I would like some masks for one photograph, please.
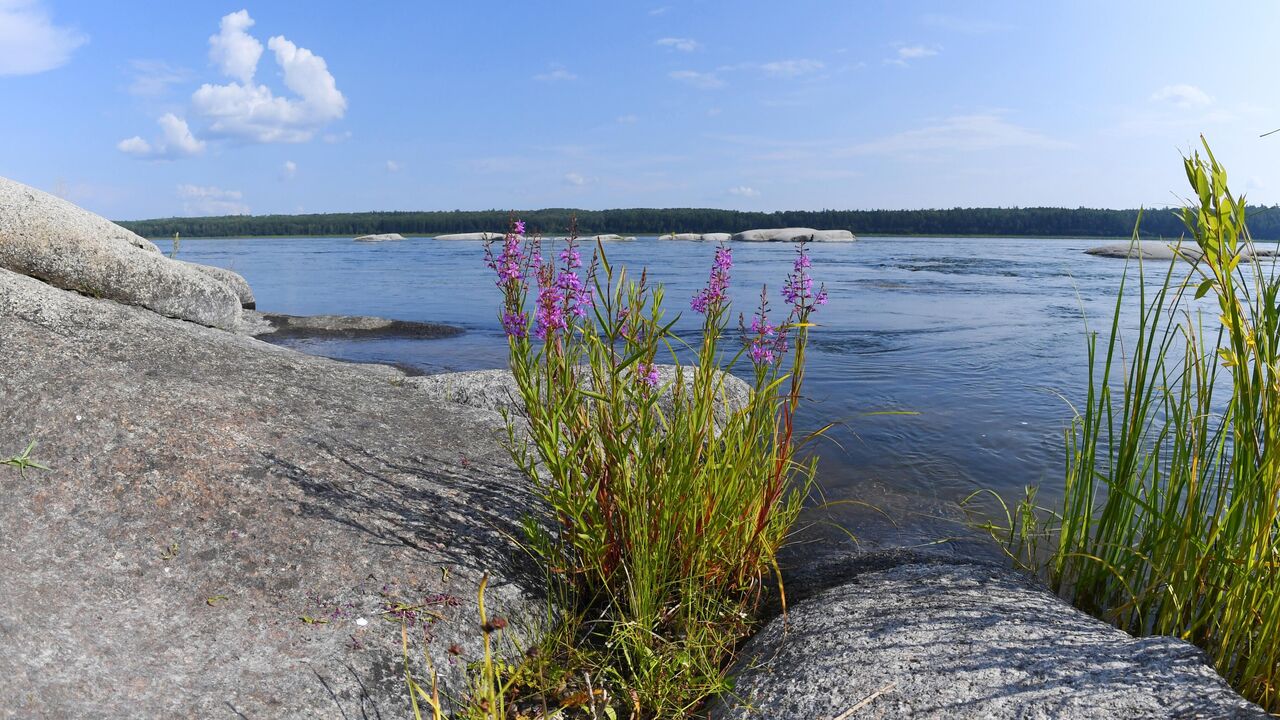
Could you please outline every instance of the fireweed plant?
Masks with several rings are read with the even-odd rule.
[[[1036,507],[1034,488],[1007,516],[1007,526],[991,526],[1015,560],[1042,573],[1052,588],[1086,610],[1136,635],[1173,635],[1204,648],[1222,676],[1240,692],[1272,712],[1280,712],[1280,280],[1256,258],[1245,220],[1245,200],[1230,193],[1226,173],[1205,144],[1206,158],[1197,153],[1184,162],[1194,197],[1180,214],[1194,242],[1178,246],[1185,263],[1174,261],[1158,287],[1149,291],[1139,271],[1138,322],[1126,348],[1120,332],[1123,284],[1105,353],[1099,355],[1096,336],[1089,337],[1089,393],[1067,436],[1065,493],[1062,507],[1049,512]],[[1215,323],[1206,323],[1192,302],[1206,296],[1219,313]],[[1191,267],[1184,278],[1175,265]]]
[[[557,602],[556,622],[513,673],[542,680],[524,699],[511,698],[510,709],[531,702],[590,717],[672,718],[689,716],[711,695],[732,690],[726,671],[736,645],[749,631],[759,604],[778,578],[776,557],[812,485],[817,458],[799,459],[796,452],[820,432],[797,438],[794,423],[800,401],[811,315],[826,302],[826,291],[813,283],[809,253],[801,244],[782,291],[787,316],[775,322],[764,293],[749,323],[740,315],[735,333],[729,333],[732,251],[717,246],[707,282],[689,304],[702,320],[699,341],[688,346],[677,338],[663,308],[664,288],[610,264],[600,244],[586,266],[574,235],[553,258],[544,259],[539,238],[525,237],[523,223],[514,221],[500,246],[487,245],[485,258],[504,297],[499,319],[508,339],[514,384],[524,409],[509,419],[510,445],[515,462],[534,482],[548,513],[525,521],[528,546],[545,567]],[[745,358],[754,378],[749,396],[733,398],[728,371]],[[694,360],[680,367],[676,348],[689,349]]]

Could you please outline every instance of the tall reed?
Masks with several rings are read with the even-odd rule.
[[[1280,711],[1280,399],[1280,307],[1276,306],[1280,285],[1272,269],[1259,262],[1246,226],[1245,199],[1229,192],[1226,172],[1204,143],[1204,152],[1185,159],[1186,174],[1195,196],[1180,213],[1193,242],[1177,247],[1184,262],[1174,261],[1154,290],[1148,288],[1139,265],[1137,331],[1122,329],[1122,310],[1133,294],[1122,286],[1105,347],[1090,337],[1088,394],[1067,436],[1065,496],[1062,507],[1038,528],[1032,491],[1006,527],[1012,555],[1039,567],[1053,588],[1083,608],[1135,634],[1162,634],[1183,638],[1206,650],[1219,672],[1243,694],[1272,711]],[[1036,558],[1035,538],[1048,538],[1052,548],[1047,558]],[[1199,299],[1216,300],[1217,317],[1205,317]]]

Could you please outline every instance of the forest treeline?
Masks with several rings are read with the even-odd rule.
[[[969,236],[1130,237],[1139,211],[1078,208],[1036,208],[966,208],[923,210],[842,210],[751,212],[700,208],[581,210],[559,208],[517,212],[513,215],[526,221],[528,228],[549,235],[564,235],[574,215],[581,234],[655,235],[672,232],[729,232],[772,227],[811,227],[817,229],[847,229],[856,234]],[[176,232],[188,237],[229,237],[288,235],[347,236],[382,233],[418,235],[504,230],[512,213],[500,210],[472,211],[453,210],[169,218],[119,222],[134,232],[147,237],[170,237]],[[1176,237],[1183,233],[1182,223],[1170,209],[1157,209],[1144,212],[1142,231],[1145,237]],[[1249,207],[1250,230],[1257,239],[1280,240],[1280,206]]]

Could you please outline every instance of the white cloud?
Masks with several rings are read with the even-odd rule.
[[[281,36],[270,37],[267,44],[282,71],[285,86],[298,96],[294,98],[276,96],[268,86],[255,84],[252,80],[261,51],[260,45],[243,31],[254,23],[245,11],[223,17],[222,32],[210,38],[210,57],[219,64],[225,74],[238,80],[224,85],[204,84],[192,96],[194,110],[207,121],[209,131],[214,135],[261,143],[289,142],[308,142],[323,125],[341,118],[345,113],[347,104],[323,58]]]
[[[656,41],[656,45],[667,47],[684,52],[694,52],[702,47],[696,40],[689,38],[665,37]]]
[[[897,47],[896,56],[885,60],[886,63],[906,66],[911,61],[921,59],[938,55],[939,49],[918,45]]]
[[[577,187],[580,187],[586,184],[586,179],[581,174],[574,172],[569,172],[563,177],[566,184]]]
[[[760,196],[760,192],[752,187],[746,186],[731,187],[727,192],[731,195],[746,198],[755,198]]]
[[[1150,98],[1154,101],[1171,103],[1180,108],[1204,107],[1212,103],[1212,98],[1200,88],[1190,84],[1175,84],[1166,86],[1155,92]]]
[[[0,0],[0,76],[37,74],[60,67],[70,61],[73,52],[88,41],[88,36],[72,28],[53,24],[52,19],[40,0]]]
[[[759,64],[760,69],[767,75],[772,77],[791,78],[821,70],[826,66],[820,61],[809,59],[793,59]]]
[[[887,136],[878,140],[846,148],[842,153],[857,155],[879,154],[909,156],[958,151],[983,151],[1010,147],[1059,149],[1071,146],[1067,143],[1058,141],[1009,122],[998,114],[990,113],[949,117],[933,125]]]
[[[226,190],[212,186],[200,186],[192,184],[179,184],[177,188],[177,196],[183,200],[183,212],[188,215],[250,215],[250,208],[242,202],[243,196],[239,190]]]
[[[290,180],[297,176],[297,164],[291,160],[286,160],[282,165],[281,172],[283,179]]]
[[[385,170],[389,173],[397,173],[403,169],[403,165],[401,162],[393,160],[387,160],[385,164]]]
[[[638,122],[639,118],[634,114],[627,114],[616,117],[616,122],[620,124],[634,124]]]
[[[138,135],[121,141],[116,146],[119,151],[138,158],[159,159],[171,159],[199,154],[205,150],[205,142],[195,138],[185,120],[167,112],[156,121],[161,128],[161,136],[150,143]]]
[[[670,6],[661,6],[652,9],[647,13],[651,16],[660,16],[666,14],[670,10]]]
[[[144,97],[161,95],[167,93],[170,86],[186,82],[191,79],[192,74],[188,69],[172,66],[163,61],[135,59],[129,62],[134,77],[127,90],[130,94]]]
[[[220,31],[209,38],[210,52],[210,59],[217,63],[223,74],[247,84],[251,84],[260,58],[263,52],[263,46],[258,40],[248,34],[247,30],[255,24],[246,9],[223,16],[220,22]]]
[[[577,79],[577,75],[567,70],[562,65],[552,65],[550,70],[546,72],[534,75],[533,79],[538,81],[545,82],[572,81]]]
[[[706,73],[689,70],[671,71],[668,76],[672,79],[700,88],[709,89],[722,87],[725,83],[714,73]]]

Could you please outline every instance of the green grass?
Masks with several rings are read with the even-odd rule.
[[[487,720],[512,717],[677,718],[693,716],[711,696],[733,691],[728,670],[738,643],[751,631],[762,599],[771,591],[783,592],[776,557],[811,487],[817,458],[798,459],[797,453],[812,436],[796,437],[793,425],[801,394],[811,312],[826,299],[807,279],[808,258],[802,252],[786,287],[804,287],[809,294],[788,296],[789,319],[775,327],[765,321],[765,294],[751,328],[740,319],[742,338],[729,340],[730,305],[725,296],[730,251],[716,250],[723,286],[713,273],[698,343],[685,347],[663,310],[664,290],[611,265],[598,243],[596,259],[585,279],[593,301],[540,339],[509,330],[510,365],[524,410],[509,419],[511,454],[545,501],[545,512],[527,518],[525,547],[546,572],[550,600],[547,622],[525,643],[484,617],[483,585],[479,593],[485,656],[469,667],[472,686],[457,716]],[[501,256],[489,255],[495,271],[508,255],[521,259],[522,275],[503,282],[504,312],[531,321],[526,306],[530,278],[537,278],[537,306],[572,310],[574,304],[559,296],[542,305],[546,288],[558,287],[575,267],[533,263],[539,246],[523,247],[509,234]],[[740,361],[751,363],[754,381],[748,398],[736,408],[728,400],[726,371]],[[444,717],[437,687],[415,681],[405,666],[416,711]],[[677,357],[694,357],[663,385],[656,380],[655,362],[677,363]]]
[[[0,458],[0,465],[6,465],[12,467],[17,468],[20,473],[24,473],[28,469],[42,469],[47,470],[48,468],[30,456],[35,447],[36,443],[31,441],[24,451],[14,456],[6,458]]]
[[[1043,572],[1051,587],[1084,609],[1132,633],[1172,635],[1204,648],[1219,673],[1243,694],[1273,712],[1280,711],[1280,367],[1280,285],[1271,269],[1245,256],[1252,243],[1246,226],[1244,198],[1230,194],[1226,173],[1205,144],[1205,157],[1197,153],[1184,161],[1194,198],[1180,214],[1202,259],[1193,263],[1173,262],[1155,289],[1148,289],[1139,264],[1137,332],[1121,331],[1122,308],[1136,298],[1123,286],[1105,346],[1089,338],[1089,390],[1066,440],[1066,490],[1062,506],[1049,513],[1035,507],[1034,488],[1008,515],[1008,524],[1000,528],[1012,557]],[[1215,302],[1216,317],[1193,306],[1200,296]]]

